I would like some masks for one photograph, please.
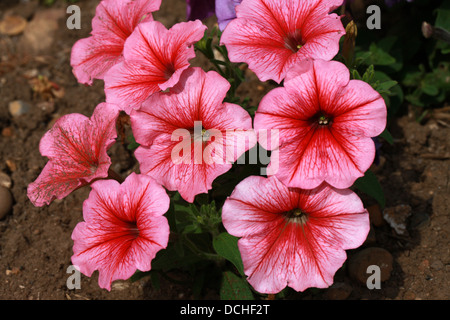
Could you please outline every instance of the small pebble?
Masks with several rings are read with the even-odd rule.
[[[6,217],[6,216],[11,210],[13,204],[13,200],[10,190],[2,186],[0,186],[0,220]]]
[[[326,298],[330,300],[344,300],[348,298],[352,292],[352,287],[348,284],[344,282],[337,282],[332,285],[332,286],[328,288],[326,294]]]
[[[7,127],[2,129],[2,136],[7,137],[12,137],[14,134],[14,132],[12,128],[11,127]]]
[[[27,113],[31,108],[29,104],[20,100],[16,100],[9,103],[9,110],[10,114],[14,117],[17,117]]]
[[[12,184],[11,178],[5,173],[4,172],[0,172],[0,186],[10,189]]]
[[[122,291],[123,290],[127,289],[129,287],[129,283],[125,281],[115,281],[117,282],[112,283],[112,290]]]
[[[411,213],[411,206],[402,204],[393,207],[385,208],[383,212],[383,217],[388,223],[395,231],[398,235],[403,235],[407,234],[407,220]]]
[[[10,270],[11,269],[7,269],[5,273],[6,273],[7,276],[12,275],[17,275],[20,271],[20,269],[15,267],[14,267]]]
[[[13,172],[17,170],[17,166],[15,162],[12,160],[9,159],[5,161],[6,164],[10,171]]]
[[[416,296],[413,292],[409,291],[408,291],[403,295],[403,299],[406,300],[413,300],[417,297]]]
[[[50,114],[54,112],[55,110],[55,105],[53,101],[45,101],[38,103],[36,106],[45,113],[48,114]]]
[[[21,34],[24,30],[27,24],[27,20],[20,16],[13,15],[5,17],[3,20],[0,21],[0,33],[6,35],[11,36],[15,36]]]
[[[389,279],[393,268],[393,256],[386,250],[382,248],[378,247],[369,247],[358,252],[351,256],[348,262],[348,270],[349,276],[353,279],[357,280],[360,284],[366,285],[367,279],[372,274],[367,272],[368,267],[372,265],[378,266],[380,269],[380,281],[383,282]]]

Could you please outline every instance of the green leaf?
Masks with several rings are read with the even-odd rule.
[[[380,93],[390,93],[390,89],[396,85],[398,84],[398,82],[394,80],[390,80],[388,81],[382,82],[377,85],[376,90]]]
[[[143,271],[137,270],[136,270],[134,274],[129,278],[129,281],[132,283],[137,281],[143,278],[151,275],[151,271],[141,272]]]
[[[388,66],[393,64],[396,63],[396,59],[382,49],[378,47],[375,43],[372,43],[369,49],[372,54],[368,59],[367,63],[370,65],[370,64],[377,65]]]
[[[137,143],[135,139],[133,134],[130,134],[127,138],[127,139],[129,143],[127,147],[128,150],[133,150],[137,149],[140,145],[141,144]]]
[[[238,247],[237,243],[239,239],[225,232],[218,235],[213,241],[213,246],[217,254],[231,262],[236,268],[241,275],[244,275],[242,259]]]
[[[387,141],[390,145],[393,145],[394,143],[393,138],[389,131],[386,129],[378,136],[380,137]]]
[[[161,289],[160,282],[160,275],[156,272],[151,272],[150,278],[152,286],[153,289],[158,291],[159,290]]]
[[[358,66],[362,64],[367,65],[368,65],[367,61],[369,60],[372,55],[373,54],[369,51],[364,51],[366,52],[358,52],[358,56],[356,60],[356,66]]]
[[[252,292],[247,281],[243,278],[239,277],[232,272],[226,270],[223,274],[222,282],[220,290],[220,296],[221,300],[255,300]]]
[[[431,96],[437,96],[439,93],[439,89],[435,86],[432,84],[425,82],[423,82],[421,88],[424,93]]]
[[[444,3],[441,7],[436,10],[437,11],[437,15],[435,23],[435,27],[438,27],[450,31],[450,4],[446,3],[445,4],[445,0]]]
[[[204,287],[205,279],[205,273],[203,272],[197,272],[195,275],[192,287],[193,297],[194,295],[195,299],[199,299],[201,298],[201,294]]]
[[[170,243],[168,247],[164,250],[160,251],[152,262],[152,270],[167,271],[174,269],[179,269],[188,268],[193,266],[199,262],[203,259],[190,251],[186,250],[184,255],[182,256],[179,255],[179,249]]]
[[[383,209],[385,206],[385,196],[382,188],[376,176],[372,171],[368,170],[363,177],[360,178],[355,181],[354,185],[357,189],[366,194],[374,198],[380,205]]]
[[[352,75],[352,79],[362,80],[362,78],[358,71],[355,69],[353,69],[351,75]]]
[[[423,72],[421,71],[415,71],[416,69],[412,70],[408,70],[403,79],[402,84],[407,87],[417,87],[420,83],[423,77]]]

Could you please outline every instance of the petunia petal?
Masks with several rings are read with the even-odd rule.
[[[132,33],[136,26],[140,23],[154,20],[151,13],[159,10],[161,4],[161,0],[107,0],[102,0],[96,9],[96,13],[92,21],[92,34],[101,37],[121,39],[124,42],[128,36]]]
[[[37,179],[29,185],[27,193],[30,200],[37,206],[41,206],[45,204],[50,204],[55,198],[62,199],[76,189],[91,182],[95,179],[108,176],[108,170],[111,163],[107,151],[114,142],[117,135],[115,127],[119,109],[114,105],[101,103],[95,109],[91,119],[79,114],[71,114],[61,117],[49,131],[42,138],[40,144],[40,153],[50,159]]]
[[[80,83],[91,85],[95,79],[103,79],[106,72],[113,66],[123,60],[122,54],[123,46],[123,42],[119,41],[107,41],[103,39],[98,39],[91,36],[91,37],[78,40],[73,46],[71,56],[71,65],[75,76]]]

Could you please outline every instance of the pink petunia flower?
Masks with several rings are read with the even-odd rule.
[[[324,181],[337,188],[349,188],[357,178],[361,177],[374,161],[375,153],[374,137],[382,133],[386,125],[387,110],[383,98],[368,83],[358,80],[350,80],[349,70],[341,62],[316,60],[302,63],[288,74],[284,87],[277,88],[268,93],[261,101],[255,116],[255,131],[275,129],[279,131],[279,142],[269,146],[267,150],[273,150],[272,155],[279,163],[270,163],[267,169],[289,187],[309,189],[317,187]],[[271,170],[272,165],[277,169]]]
[[[287,286],[297,291],[303,291],[309,287],[326,288],[332,284],[335,272],[342,266],[346,259],[346,250],[359,247],[366,239],[370,226],[368,214],[358,196],[348,189],[342,190],[333,188],[326,184],[311,190],[306,190],[287,187],[274,177],[250,176],[238,184],[232,194],[226,200],[222,210],[223,225],[230,234],[240,238],[238,244],[248,282],[260,293],[276,294]]]
[[[47,133],[41,139],[39,148],[42,155],[50,159],[36,180],[29,184],[27,194],[32,203],[36,206],[41,206],[51,203],[55,198],[62,199],[78,188],[86,185],[99,178],[107,177],[111,161],[106,152],[115,141],[116,135],[116,120],[120,111],[116,106],[101,102],[95,109],[90,119],[83,115],[74,113],[61,117]]]
[[[199,20],[175,24],[169,31],[160,22],[154,21],[140,24],[126,42],[124,49],[124,61],[116,65],[105,75],[105,87],[106,101],[121,106],[128,114],[133,109],[137,109],[151,94],[171,87],[177,83],[182,72],[189,67],[189,60],[195,57],[193,44],[203,37],[206,27]]]
[[[96,13],[92,21],[92,29],[91,36],[77,41],[72,48],[71,61],[71,65],[75,76],[80,83],[91,85],[94,79],[103,79],[105,73],[114,65],[123,60],[122,54],[125,41],[131,34],[135,28],[139,23],[153,21],[152,12],[157,11],[161,4],[161,0],[102,0],[96,9]]]
[[[232,62],[245,62],[254,73],[263,81],[271,79],[279,83],[284,79],[288,70],[294,65],[307,58],[330,60],[339,52],[339,39],[346,33],[339,16],[328,13],[342,4],[343,0],[283,0],[244,0],[235,7],[237,17],[228,24],[221,37],[221,43],[228,49],[229,57]]]
[[[256,144],[256,136],[252,128],[252,120],[248,112],[238,105],[222,102],[231,85],[217,73],[213,71],[206,73],[200,68],[188,68],[181,76],[179,83],[166,93],[160,92],[153,95],[143,104],[140,110],[136,110],[131,113],[131,124],[136,140],[141,146],[135,151],[135,155],[140,164],[141,172],[149,175],[168,189],[172,191],[177,190],[186,201],[192,202],[197,194],[208,192],[215,178],[229,170],[235,160]]]
[[[159,250],[166,248],[169,236],[169,227],[167,219],[163,216],[169,208],[170,200],[165,190],[148,176],[131,173],[121,185],[116,180],[104,180],[93,183],[91,192],[88,199],[83,203],[83,212],[84,222],[78,223],[71,236],[74,241],[72,263],[82,273],[90,277],[95,270],[99,270],[99,286],[111,291],[111,284],[114,280],[121,279],[125,280],[131,277],[137,269],[141,271],[149,271],[151,267],[151,262]]]

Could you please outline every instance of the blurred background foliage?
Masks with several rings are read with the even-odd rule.
[[[381,1],[352,0],[347,3],[344,24],[353,20],[357,27],[357,33],[353,65],[348,67],[356,71],[352,74],[356,77],[366,74],[366,78],[385,98],[389,113],[389,117],[400,116],[408,112],[409,106],[419,121],[434,108],[442,108],[450,95],[450,45],[448,34],[450,27],[450,0],[423,0],[399,1],[391,7]],[[380,5],[381,13],[381,29],[368,29],[366,23],[368,16],[365,9],[372,4]],[[423,30],[424,22],[428,23],[427,30]]]

